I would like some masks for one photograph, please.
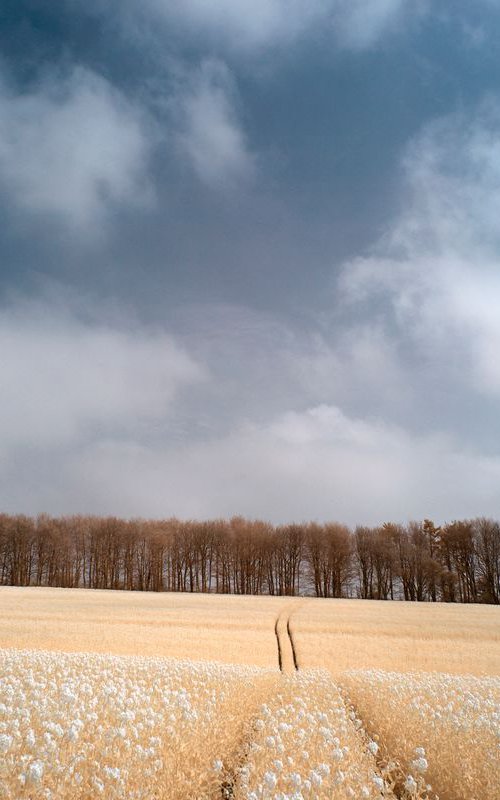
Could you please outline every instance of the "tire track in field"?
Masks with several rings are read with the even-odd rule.
[[[277,643],[278,666],[281,672],[291,672],[299,670],[299,666],[296,648],[290,623],[291,615],[288,609],[283,609],[275,620],[274,631]]]
[[[287,623],[287,632],[291,647],[294,667],[297,672],[299,668],[297,653],[293,636],[290,623],[291,619],[291,615],[288,616]]]
[[[280,616],[278,616],[275,621],[274,630],[277,643],[278,661],[279,670],[283,673],[283,662],[281,641],[279,629]]]

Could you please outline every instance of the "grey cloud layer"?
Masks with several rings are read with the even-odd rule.
[[[0,434],[3,448],[7,451],[17,447],[54,448],[87,442],[89,438],[106,436],[131,437],[148,431],[148,426],[161,427],[178,390],[185,385],[196,385],[205,378],[204,370],[163,332],[144,330],[124,330],[105,324],[86,324],[71,315],[62,315],[51,307],[22,304],[0,314],[0,349],[3,354],[1,383],[2,403]]]
[[[30,303],[10,291],[0,310],[1,398],[0,418],[2,507],[7,511],[94,512],[130,515],[202,517],[241,514],[275,520],[337,518],[350,523],[433,516],[439,521],[456,516],[497,513],[500,459],[496,405],[500,391],[499,250],[500,110],[496,98],[426,124],[405,149],[397,192],[404,210],[386,222],[386,232],[365,252],[356,252],[341,266],[329,255],[332,238],[325,237],[313,253],[328,266],[315,273],[299,247],[302,284],[318,282],[319,306],[299,302],[295,315],[278,312],[271,301],[258,309],[246,304],[245,289],[255,275],[279,295],[293,283],[292,252],[303,236],[316,237],[315,217],[324,210],[314,206],[306,223],[290,210],[301,189],[291,176],[276,201],[269,187],[281,176],[266,173],[266,160],[245,122],[243,89],[248,72],[255,75],[258,58],[240,74],[234,64],[283,43],[288,47],[324,27],[338,51],[349,47],[352,59],[429,11],[429,4],[399,0],[258,3],[190,0],[176,4],[152,0],[140,10],[129,1],[128,12],[158,28],[158,42],[172,29],[185,47],[199,47],[190,63],[180,45],[164,55],[174,75],[159,74],[140,90],[119,89],[90,66],[51,71],[19,93],[4,83],[0,92],[0,180],[7,204],[17,208],[23,234],[30,234],[34,217],[47,227],[49,260],[51,232],[68,233],[66,281],[73,282],[72,271],[110,274],[111,296],[131,278],[118,257],[132,242],[134,285],[123,293],[127,303],[114,321],[90,279],[87,300],[68,302],[66,310],[49,298]],[[224,264],[202,284],[205,255],[215,238],[232,243],[233,227],[244,224],[253,215],[252,235],[235,239]],[[191,252],[199,267],[184,306],[173,309],[167,304],[169,287],[175,292],[175,268],[186,272]],[[166,308],[154,327],[149,324],[136,296],[144,282]],[[290,257],[275,248],[267,213],[279,204]],[[240,286],[239,304],[224,300],[229,281]],[[175,250],[181,224],[188,230],[188,248]],[[216,302],[202,293],[214,275]],[[126,228],[118,212],[131,209]],[[314,129],[304,129],[317,149]],[[295,124],[303,111],[298,97]],[[92,256],[83,246],[93,239]],[[111,249],[122,238],[123,250]]]
[[[12,507],[24,502],[26,511],[36,511],[50,500],[59,512],[87,511],[163,517],[173,515],[202,518],[243,514],[251,518],[262,517],[276,522],[298,519],[341,519],[351,524],[392,519],[420,518],[424,512],[438,520],[474,514],[496,515],[500,460],[464,452],[444,437],[414,437],[393,426],[349,418],[334,406],[320,406],[303,413],[289,412],[266,426],[248,424],[220,438],[179,447],[161,448],[105,439],[62,456],[57,452],[40,464],[33,455],[25,479],[35,487],[28,498],[13,480],[6,485],[6,494]],[[47,476],[47,462],[51,467],[49,475],[60,475],[55,494],[53,477]]]

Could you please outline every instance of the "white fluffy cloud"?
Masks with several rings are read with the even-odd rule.
[[[339,42],[345,46],[357,50],[361,50],[371,46],[386,33],[395,30],[398,25],[404,21],[406,11],[411,14],[418,13],[420,5],[418,1],[412,2],[408,0],[357,0],[340,0],[332,3],[333,29]]]
[[[177,143],[182,156],[187,160],[198,177],[202,182],[214,188],[230,188],[248,181],[254,172],[254,158],[247,145],[246,138],[235,107],[235,91],[230,72],[221,62],[210,60],[202,63],[199,70],[191,75],[173,103],[173,108],[177,131]]]
[[[419,0],[185,0],[181,3],[173,3],[168,0],[149,0],[150,6],[158,13],[166,17],[170,23],[179,26],[184,33],[209,36],[211,40],[235,52],[242,48],[246,51],[290,42],[317,26],[330,27],[332,38],[344,46],[359,49],[371,46],[388,30],[392,29],[403,17],[403,11],[412,15],[419,12],[423,3]]]
[[[347,264],[342,277],[342,287],[347,301],[362,303],[366,309],[386,303],[391,311],[387,316],[397,333],[439,371],[441,380],[449,379],[464,389],[481,393],[500,394],[500,314],[500,236],[498,226],[500,215],[500,104],[490,99],[473,116],[453,115],[428,126],[409,148],[404,164],[407,186],[405,209],[370,255]]]
[[[69,76],[49,75],[30,93],[16,94],[4,85],[0,86],[0,184],[18,206],[40,215],[61,219],[76,231],[86,235],[97,233],[106,221],[109,208],[119,204],[148,205],[153,196],[147,168],[151,139],[144,116],[103,78],[83,68],[75,68]]]
[[[116,435],[122,437],[147,436],[151,426],[160,432],[168,422],[169,413],[177,392],[185,386],[198,383],[204,376],[204,371],[165,333],[140,329],[129,331],[104,324],[86,324],[71,316],[52,313],[50,308],[24,305],[0,313],[0,349],[2,353],[0,435],[3,455],[19,448],[63,448],[98,438]]]
[[[236,50],[241,47],[252,48],[268,45],[276,41],[293,39],[314,21],[324,15],[330,4],[327,0],[255,0],[187,0],[181,3],[172,3],[167,0],[149,0],[152,7],[186,32],[204,33]]]

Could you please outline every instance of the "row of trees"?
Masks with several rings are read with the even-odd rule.
[[[358,527],[353,531],[339,523],[276,525],[239,518],[201,522],[125,520],[109,517],[76,516],[57,518],[0,515],[0,585],[77,587],[155,591],[210,592],[244,594],[300,595],[429,601],[500,603],[500,523],[484,518],[458,521],[437,528],[431,520],[403,525],[387,523],[377,527]]]

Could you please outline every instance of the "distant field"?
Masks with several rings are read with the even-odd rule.
[[[98,590],[0,587],[0,647],[34,648],[72,652],[86,651],[123,655],[164,656],[268,667],[277,667],[276,621],[289,622],[301,668],[323,667],[336,674],[351,668],[381,669],[402,671],[431,670],[461,674],[500,675],[500,608],[488,606],[349,600],[135,592]],[[284,640],[285,658],[289,658],[286,632]]]
[[[341,800],[348,798],[424,800],[497,800],[500,796],[500,608],[347,600],[173,594],[1,587],[0,592],[0,797],[10,800],[89,800],[96,797],[146,800]]]

